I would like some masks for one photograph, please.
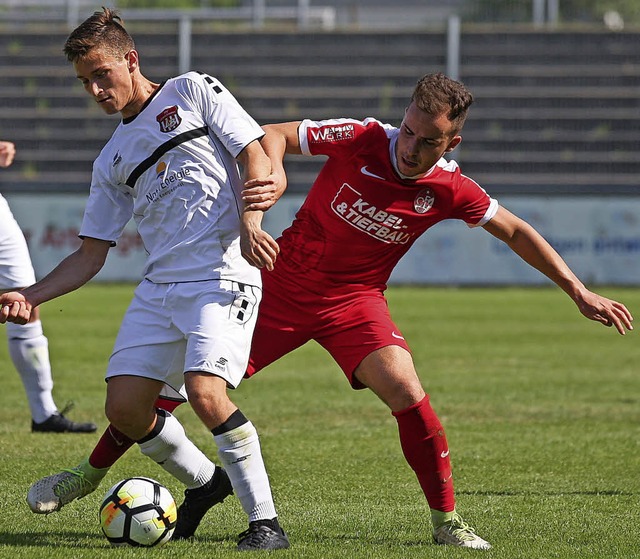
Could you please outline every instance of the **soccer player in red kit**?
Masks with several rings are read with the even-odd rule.
[[[587,290],[552,247],[528,224],[499,205],[477,183],[462,174],[457,164],[442,157],[461,143],[460,133],[473,97],[463,85],[440,74],[428,74],[418,81],[399,129],[373,119],[308,121],[266,125],[262,144],[273,165],[276,189],[266,181],[249,181],[244,197],[248,208],[265,210],[283,193],[286,183],[283,161],[284,153],[329,156],[292,224],[278,240],[281,251],[272,271],[262,271],[264,293],[254,334],[247,377],[313,339],[332,355],[354,388],[369,388],[388,406],[397,421],[402,451],[417,477],[430,508],[435,543],[487,550],[491,544],[478,536],[456,511],[449,448],[444,431],[418,376],[406,340],[390,316],[384,292],[394,266],[423,232],[443,219],[461,219],[474,228],[481,227],[504,242],[523,259],[551,279],[572,298],[584,316],[625,333],[634,319],[624,305]],[[107,442],[101,449],[102,477],[107,472]],[[60,506],[78,496],[62,499]]]
[[[282,161],[285,153],[329,156],[294,221],[278,240],[281,251],[273,271],[262,271],[264,295],[254,335],[248,371],[250,376],[313,338],[337,361],[354,388],[370,388],[390,409],[398,424],[401,445],[407,461],[415,472],[430,507],[436,543],[479,549],[491,548],[456,512],[449,448],[444,430],[418,377],[406,341],[390,316],[384,293],[392,269],[420,235],[443,219],[461,219],[471,227],[481,227],[506,243],[518,255],[558,284],[575,302],[585,317],[615,327],[622,334],[631,327],[632,316],[625,306],[589,291],[548,243],[531,226],[502,207],[475,182],[461,173],[457,164],[442,157],[461,142],[460,132],[473,97],[462,84],[440,74],[430,74],[419,80],[399,129],[371,119],[360,121],[346,119],[315,122],[309,120],[264,126],[266,133],[262,143],[283,183],[285,174]]]

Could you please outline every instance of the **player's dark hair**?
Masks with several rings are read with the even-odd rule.
[[[136,47],[132,38],[122,25],[122,19],[116,11],[103,7],[101,11],[97,11],[83,22],[70,34],[65,43],[63,51],[69,61],[76,62],[94,49],[99,48],[116,57],[121,57]]]
[[[453,122],[455,128],[454,132],[458,133],[462,128],[466,119],[468,110],[473,101],[473,97],[470,91],[461,83],[448,77],[441,73],[426,74],[417,82],[411,99],[418,108],[430,115],[435,116],[446,113],[449,121]]]

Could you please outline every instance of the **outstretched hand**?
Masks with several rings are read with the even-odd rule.
[[[625,335],[627,330],[633,330],[633,317],[630,311],[621,303],[609,299],[592,292],[587,291],[576,303],[581,313],[588,318],[609,327],[614,326],[621,335]]]
[[[18,292],[8,292],[0,295],[0,323],[11,322],[22,325],[27,324],[31,318],[32,306],[26,299],[22,293]]]

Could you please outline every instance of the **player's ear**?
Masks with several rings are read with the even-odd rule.
[[[455,135],[449,143],[445,151],[446,152],[450,152],[458,146],[462,140],[462,136],[458,135]]]
[[[125,59],[127,60],[129,72],[132,72],[139,68],[139,56],[136,50],[131,50],[125,55]]]

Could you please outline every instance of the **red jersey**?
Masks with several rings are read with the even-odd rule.
[[[316,293],[354,291],[373,288],[383,290],[394,267],[421,234],[443,219],[461,219],[471,226],[482,225],[494,216],[498,205],[476,182],[461,174],[457,163],[442,159],[424,176],[414,180],[402,178],[394,168],[393,160],[398,129],[369,118],[364,121],[341,119],[315,122],[307,119],[301,123],[298,133],[302,152],[307,155],[327,155],[328,159],[316,179],[304,203],[296,215],[293,224],[283,232],[279,242],[281,249],[276,265],[282,275],[295,278],[294,282]]]

